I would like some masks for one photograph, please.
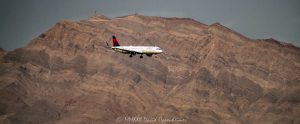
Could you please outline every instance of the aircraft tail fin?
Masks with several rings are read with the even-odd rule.
[[[113,46],[120,46],[118,42],[116,37],[113,35],[112,34]]]

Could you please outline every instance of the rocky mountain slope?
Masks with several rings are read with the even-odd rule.
[[[269,124],[300,123],[300,48],[271,39],[259,40],[248,38],[218,23],[207,25],[188,18],[175,18],[153,17],[138,15],[132,15],[110,19],[100,14],[78,22],[74,22],[66,20],[58,22],[55,26],[32,40],[27,46],[8,52],[0,50],[0,122],[9,124],[20,123],[30,124],[35,123],[47,124],[58,123],[82,124],[99,123],[103,124],[150,123],[150,118],[155,123],[221,124]],[[131,58],[126,55],[112,51],[106,45],[106,40],[110,43],[112,33],[116,35],[121,45],[153,45],[160,46],[165,52],[157,56],[140,58],[136,56]]]

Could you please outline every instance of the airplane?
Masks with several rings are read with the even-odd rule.
[[[112,34],[112,39],[113,45],[112,50],[122,53],[126,54],[130,54],[129,56],[130,58],[134,56],[135,55],[140,54],[140,58],[143,58],[143,54],[147,55],[148,57],[152,57],[153,54],[159,54],[163,52],[159,47],[155,46],[120,46],[120,45],[117,40],[117,38],[113,35]],[[106,41],[107,45],[108,46],[109,46],[107,42]]]

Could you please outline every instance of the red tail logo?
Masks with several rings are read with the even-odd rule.
[[[113,46],[120,46],[115,36],[114,35],[112,36],[113,42]]]

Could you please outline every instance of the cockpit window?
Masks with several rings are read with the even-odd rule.
[[[157,50],[161,50],[158,46],[156,49]]]

